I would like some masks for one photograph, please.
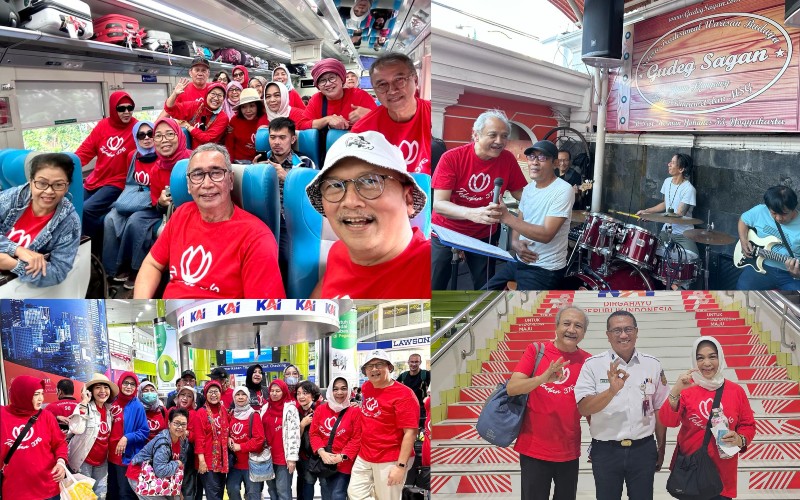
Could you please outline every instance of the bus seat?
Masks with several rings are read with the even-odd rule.
[[[28,182],[31,162],[34,158],[43,153],[24,150],[16,150],[18,153],[10,153],[3,157],[2,166],[3,176],[9,184],[9,187],[22,185]],[[73,180],[70,184],[67,196],[72,203],[80,218],[82,217],[83,199],[84,192],[81,174],[81,168],[80,161],[74,153],[70,152],[65,152],[65,154],[72,158],[75,168],[73,175]]]
[[[268,164],[258,164],[246,165],[232,164],[235,179],[232,197],[235,204],[263,221],[273,233],[277,243],[280,235],[280,206],[278,177],[274,167]],[[172,171],[170,179],[170,190],[176,208],[182,204],[193,200],[188,190],[186,173],[188,165],[188,158],[176,163]]]
[[[322,165],[319,159],[318,142],[319,144],[319,131],[315,129],[307,129],[298,131],[295,151],[302,156],[306,156],[313,161],[317,169],[321,169]],[[269,143],[269,129],[259,129],[256,134],[256,139],[255,146],[257,151],[262,152],[267,152],[271,150]]]
[[[287,296],[293,298],[304,298],[309,296],[325,271],[328,252],[333,244],[338,239],[327,220],[313,208],[304,190],[318,172],[314,170],[301,168],[289,170],[284,185],[284,210],[289,238],[290,257],[287,282]],[[431,201],[429,196],[425,208],[411,222],[413,227],[418,227],[425,233],[426,237],[430,237],[430,223]],[[411,174],[423,190],[430,191],[431,179],[428,174]]]
[[[4,149],[0,155],[0,184],[2,185],[2,189],[7,189],[14,186],[19,185],[14,179],[18,178],[14,174],[11,166],[14,158],[27,155],[30,151],[18,149]],[[3,168],[3,167],[7,161],[9,165],[9,175],[13,177],[13,179],[7,178]]]
[[[349,130],[329,129],[326,138],[326,151],[328,151],[335,142],[344,135],[349,132]]]
[[[192,149],[192,137],[188,129],[182,127],[181,129],[183,132],[186,138],[186,145],[187,149]]]

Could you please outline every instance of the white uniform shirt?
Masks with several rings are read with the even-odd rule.
[[[657,411],[665,403],[669,390],[659,359],[636,350],[628,364],[610,349],[606,352],[588,358],[584,363],[574,389],[576,402],[580,402],[584,397],[600,394],[609,388],[608,373],[610,363],[620,359],[619,368],[630,374],[622,390],[620,390],[603,410],[591,416],[590,431],[593,439],[604,441],[618,441],[626,439],[640,439],[652,435],[655,429]],[[649,401],[647,415],[643,415],[643,402],[646,397]]]

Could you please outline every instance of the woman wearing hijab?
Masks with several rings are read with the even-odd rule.
[[[249,83],[249,87],[255,89],[263,99],[264,88],[268,81],[265,77],[261,76],[255,76],[250,78]]]
[[[301,444],[297,466],[297,500],[313,500],[314,494],[314,488],[317,478],[307,472],[308,464],[313,452],[310,440],[310,428],[315,411],[323,402],[320,389],[312,381],[304,380],[298,384],[296,394],[300,424]]]
[[[165,407],[158,397],[158,393],[154,384],[148,380],[144,380],[139,386],[138,393],[138,397],[144,408],[150,431],[148,438],[148,442],[154,438],[159,433],[167,428],[167,413]]]
[[[282,117],[291,119],[295,124],[296,130],[303,130],[311,127],[311,122],[306,117],[302,110],[291,105],[288,96],[288,92],[284,86],[277,82],[269,82],[264,89],[264,99],[266,106],[267,117],[270,122],[277,118]]]
[[[296,400],[296,392],[297,386],[302,379],[298,368],[294,365],[290,364],[285,368],[284,373],[284,381],[287,386],[291,396],[292,400]]]
[[[71,469],[95,480],[93,490],[100,500],[105,500],[108,483],[108,456],[110,452],[109,445],[113,416],[110,401],[119,394],[119,387],[104,375],[98,373],[94,375],[92,379],[85,384],[81,402],[70,417],[69,426],[69,432],[73,435],[69,443],[69,465]]]
[[[242,85],[239,82],[233,81],[228,83],[226,89],[226,99],[223,105],[223,112],[228,116],[229,120],[236,114],[236,107],[239,102],[241,93],[243,89]],[[228,131],[230,131],[230,122],[229,124]]]
[[[361,425],[361,412],[359,408],[350,408],[348,397],[349,393],[347,380],[341,377],[337,377],[328,386],[326,396],[327,404],[320,405],[314,413],[310,429],[310,435],[312,450],[326,463],[337,464],[337,473],[327,478],[320,478],[321,493],[323,500],[346,500],[353,463],[360,449]],[[327,422],[334,422],[344,410],[344,413],[340,422],[330,450],[326,449],[331,431],[332,425],[328,426]]]
[[[133,133],[137,150],[130,152],[128,163],[129,165],[125,188],[104,219],[103,265],[107,275],[117,281],[132,285],[128,270],[120,271],[121,265],[130,261],[130,255],[126,255],[121,244],[124,233],[128,225],[130,216],[137,212],[151,207],[150,190],[150,172],[153,164],[157,159],[155,148],[154,133],[154,123],[146,121],[141,121],[134,124]]]
[[[230,427],[230,418],[226,409],[222,407],[221,402],[222,387],[218,381],[208,381],[204,387],[205,405],[197,410],[195,417],[195,431],[194,440],[195,444],[196,466],[198,472],[208,500],[222,500],[226,477],[229,470],[228,450]]]
[[[268,398],[268,391],[262,384],[264,376],[263,367],[259,364],[254,364],[247,368],[245,385],[248,389],[249,403],[252,408],[257,411],[260,412],[263,405],[267,404]]]
[[[243,482],[245,489],[245,499],[250,500],[260,500],[263,484],[252,482],[249,477],[249,453],[261,453],[264,447],[265,437],[260,415],[250,404],[250,389],[245,386],[239,386],[234,390],[233,401],[234,406],[230,413],[231,430],[228,447],[236,456],[235,464],[231,467],[227,480],[227,491],[229,500],[241,500],[240,490]]]
[[[270,447],[275,475],[274,479],[267,481],[269,496],[271,500],[291,500],[291,482],[298,458],[300,439],[300,426],[298,413],[296,405],[285,382],[276,378],[269,387],[270,402],[262,418],[267,443]]]
[[[39,414],[28,433],[41,441],[35,446],[19,446],[9,460],[4,469],[4,479],[0,496],[10,499],[31,498],[53,500],[59,500],[59,483],[65,477],[68,448],[63,434],[54,415],[50,412],[41,412],[45,386],[44,380],[29,376],[23,375],[14,378],[9,389],[9,405],[0,408],[0,464],[2,464],[21,429],[26,425],[32,416]]]
[[[233,81],[238,82],[245,89],[249,84],[250,79],[248,70],[245,66],[241,65],[237,65],[233,67],[232,75]]]
[[[272,81],[280,83],[287,89],[289,97],[289,103],[292,107],[304,112],[306,106],[302,98],[293,85],[288,69],[284,64],[280,64],[272,71]]]
[[[164,110],[184,128],[188,130],[192,138],[192,146],[196,148],[203,144],[211,142],[218,143],[224,143],[223,139],[228,127],[229,119],[227,114],[223,112],[223,105],[226,99],[226,85],[219,82],[210,83],[206,89],[206,97],[204,101],[178,102],[178,96],[183,93],[186,87],[192,83],[189,79],[183,78],[175,87],[165,103]]]
[[[111,206],[123,190],[129,165],[127,161],[129,152],[135,149],[135,145],[132,130],[137,121],[132,115],[135,105],[133,100],[127,92],[117,91],[110,94],[108,116],[99,122],[75,152],[83,165],[87,165],[92,159],[97,158],[94,168],[84,182],[84,198],[82,234],[93,238],[93,253],[98,255],[102,240],[100,233],[103,229],[103,219]]]
[[[680,376],[670,391],[667,402],[660,408],[659,415],[661,422],[668,427],[680,427],[673,463],[679,451],[685,455],[690,455],[701,447],[705,436],[706,426],[716,390],[723,387],[720,407],[728,423],[729,432],[722,436],[720,445],[740,448],[731,458],[721,459],[718,449],[717,438],[712,435],[708,445],[708,453],[718,470],[724,487],[721,495],[711,500],[728,500],[737,496],[737,479],[738,453],[743,452],[751,442],[755,434],[755,426],[754,415],[745,392],[741,386],[724,378],[723,372],[726,367],[723,351],[719,343],[714,337],[704,336],[697,339],[693,344],[691,363],[692,368]]]
[[[268,127],[268,121],[263,100],[256,90],[251,88],[247,88],[242,91],[237,109],[237,114],[229,121],[233,131],[227,134],[225,145],[230,155],[232,162],[241,161],[251,161],[256,157],[255,142],[255,136],[259,127]]]
[[[118,379],[119,393],[111,406],[111,413],[113,418],[109,440],[108,455],[109,471],[108,487],[110,492],[118,492],[118,498],[134,500],[136,497],[126,477],[127,469],[131,459],[143,448],[149,437],[149,428],[144,407],[136,397],[139,384],[138,377],[132,372],[123,372]]]
[[[198,485],[199,479],[196,466],[195,457],[195,437],[197,432],[196,411],[195,403],[196,395],[195,389],[191,386],[185,385],[179,389],[175,397],[176,407],[187,411],[188,415],[188,424],[186,436],[188,440],[188,449],[187,454],[188,458],[185,463],[184,476],[182,487],[182,494],[184,499],[189,500],[193,500],[198,496],[202,499],[202,488],[198,493]]]

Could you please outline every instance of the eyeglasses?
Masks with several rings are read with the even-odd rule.
[[[120,385],[124,386],[133,387],[137,387],[138,384],[135,382],[125,381]]]
[[[121,113],[124,112],[132,112],[136,106],[132,105],[119,105],[117,106],[116,107],[116,111]]]
[[[177,428],[183,428],[187,427],[188,423],[183,423],[173,422],[170,424]]]
[[[242,91],[242,90],[236,87],[231,87],[228,91],[229,95],[231,93],[241,93]]]
[[[380,370],[387,366],[387,363],[383,362],[378,362],[374,363],[366,364],[365,367],[366,370],[376,369]]]
[[[168,140],[170,141],[176,138],[177,134],[173,132],[168,132],[164,134],[155,134],[154,137],[155,141],[160,142],[164,140]]]
[[[389,82],[380,82],[374,85],[375,92],[385,93],[389,91],[391,85],[398,90],[404,89],[409,81],[414,75],[407,75],[405,76],[399,76],[395,78]]]
[[[198,185],[203,183],[206,176],[210,178],[212,182],[219,182],[223,180],[226,174],[229,170],[218,168],[213,168],[207,172],[200,170],[194,170],[187,175],[189,179],[193,184]]]
[[[537,160],[541,162],[548,160],[550,157],[546,155],[541,154],[537,155],[534,154],[530,155],[526,155],[527,159],[533,161],[533,160]]]
[[[373,200],[381,196],[384,190],[385,184],[385,179],[396,179],[389,175],[371,173],[363,175],[355,179],[326,179],[322,181],[321,192],[324,198],[331,203],[339,203],[345,196],[348,183],[352,182],[360,196],[368,200]]]
[[[220,391],[216,389],[211,389],[207,391],[207,395],[220,395]]]
[[[233,72],[233,77],[243,77],[244,75],[244,73],[240,72],[235,72],[234,74]]]
[[[615,336],[619,336],[623,333],[628,334],[626,335],[631,335],[636,332],[637,328],[635,327],[627,327],[623,328],[616,328],[608,331]]]
[[[137,140],[144,140],[148,138],[152,138],[154,137],[154,133],[151,129],[150,131],[142,132],[138,132],[136,136]]]
[[[61,181],[51,184],[45,181],[39,180],[34,180],[33,183],[36,188],[40,190],[45,191],[50,188],[57,192],[65,191],[67,188],[69,183],[67,182]]]
[[[208,95],[213,99],[218,99],[216,100],[222,99],[226,96],[225,95],[221,93],[213,92]]]
[[[317,81],[316,86],[317,88],[330,84],[334,84],[337,82],[337,78],[339,78],[335,75],[332,75],[325,79],[321,78]]]

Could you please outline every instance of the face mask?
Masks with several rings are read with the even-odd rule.
[[[287,385],[291,386],[293,385],[297,385],[298,381],[298,377],[293,377],[289,376],[291,377],[286,377],[284,381],[285,381]]]
[[[142,393],[142,400],[145,404],[149,405],[153,403],[157,400],[158,395],[154,392],[150,392],[146,393]]]

